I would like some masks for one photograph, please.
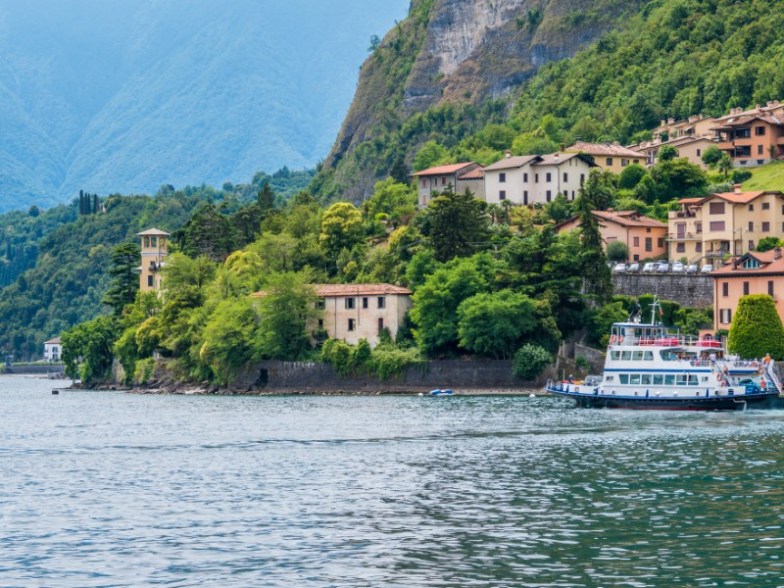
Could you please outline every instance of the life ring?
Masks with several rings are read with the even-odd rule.
[[[622,343],[624,338],[623,337],[623,336],[616,335],[612,335],[610,339],[610,343],[613,344],[618,343]]]

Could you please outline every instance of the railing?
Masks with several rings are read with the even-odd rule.
[[[703,348],[707,350],[714,349],[723,349],[722,341],[715,339],[702,339],[695,336],[673,335],[668,335],[663,337],[649,338],[626,336],[628,337],[611,336],[609,343],[610,346],[618,345],[627,346],[653,346],[676,347],[688,346]]]

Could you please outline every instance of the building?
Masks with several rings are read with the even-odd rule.
[[[521,205],[544,204],[550,202],[561,192],[570,200],[575,200],[582,185],[587,179],[591,169],[597,166],[590,156],[580,153],[557,153],[546,155],[535,155],[513,156],[508,151],[504,158],[484,168],[485,200],[490,203],[499,203],[505,201]]]
[[[718,144],[716,138],[701,136],[684,136],[664,141],[657,139],[628,147],[637,152],[645,157],[645,164],[650,166],[655,164],[657,159],[659,150],[666,145],[671,146],[677,149],[679,157],[685,158],[691,163],[705,169],[708,167],[702,160],[702,156],[707,149]]]
[[[154,228],[138,233],[141,241],[141,266],[137,268],[140,273],[140,290],[144,292],[153,291],[159,291],[162,286],[162,278],[160,270],[162,269],[166,255],[168,254],[168,241],[169,233]]]
[[[61,340],[58,336],[49,340],[44,343],[44,360],[51,362],[60,362],[62,357],[62,351]]]
[[[653,132],[654,141],[665,142],[678,138],[687,137],[713,137],[713,129],[716,125],[718,119],[700,114],[688,117],[688,119],[678,120],[671,118],[661,121],[659,126]]]
[[[780,247],[766,252],[750,252],[735,258],[728,264],[712,272],[711,276],[714,280],[714,329],[729,329],[740,298],[745,295],[754,294],[767,294],[773,297],[778,314],[784,321],[784,256]]]
[[[638,152],[617,143],[610,144],[598,143],[591,143],[578,141],[563,151],[566,153],[582,153],[591,156],[595,164],[604,170],[610,171],[618,174],[627,166],[631,164],[636,164],[645,165],[645,158]]]
[[[784,113],[775,115],[768,113],[768,109],[758,108],[754,111],[749,111],[720,119],[720,124],[714,128],[719,148],[730,156],[734,165],[740,167],[761,165],[784,156]]]
[[[592,214],[599,220],[599,229],[606,246],[613,242],[621,242],[626,245],[628,253],[628,259],[634,261],[664,257],[667,252],[666,238],[669,225],[642,215],[634,211],[593,211]],[[556,225],[556,232],[568,231],[579,228],[580,224],[578,216]]]
[[[361,339],[365,339],[373,346],[377,345],[382,329],[388,329],[392,338],[396,336],[406,313],[412,306],[411,297],[412,293],[409,289],[388,284],[319,284],[314,286],[319,299],[317,303],[323,314],[318,321],[318,330],[324,330],[331,339],[341,339],[351,344],[356,344]]]
[[[440,193],[449,190],[462,193],[468,188],[477,198],[484,199],[484,184],[481,173],[475,173],[481,171],[479,164],[471,162],[464,162],[455,164],[444,165],[430,168],[411,174],[416,179],[418,190],[418,203],[421,208],[426,207],[429,203],[433,193]]]
[[[669,255],[671,259],[686,258],[689,263],[697,263],[702,260],[716,265],[727,257],[740,255],[755,248],[757,242],[764,237],[780,237],[784,235],[784,193],[777,191],[742,192],[740,185],[736,185],[733,192],[714,194],[705,198],[684,199],[679,201],[680,207],[679,211],[669,211],[668,218]]]

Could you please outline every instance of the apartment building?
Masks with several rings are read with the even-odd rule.
[[[666,240],[668,228],[667,224],[661,222],[642,215],[635,211],[608,211],[592,211],[599,223],[599,228],[605,247],[613,242],[621,242],[626,245],[628,253],[628,259],[634,261],[664,257],[667,252],[667,245]],[[573,230],[580,227],[579,217],[575,217],[556,225],[556,232]]]

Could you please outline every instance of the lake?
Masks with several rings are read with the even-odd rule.
[[[188,586],[253,587],[563,587],[784,586],[784,411],[721,413],[642,412],[574,409],[568,400],[545,397],[216,397],[136,395],[119,392],[64,391],[54,397],[50,389],[64,383],[0,375],[0,586],[8,587]]]

